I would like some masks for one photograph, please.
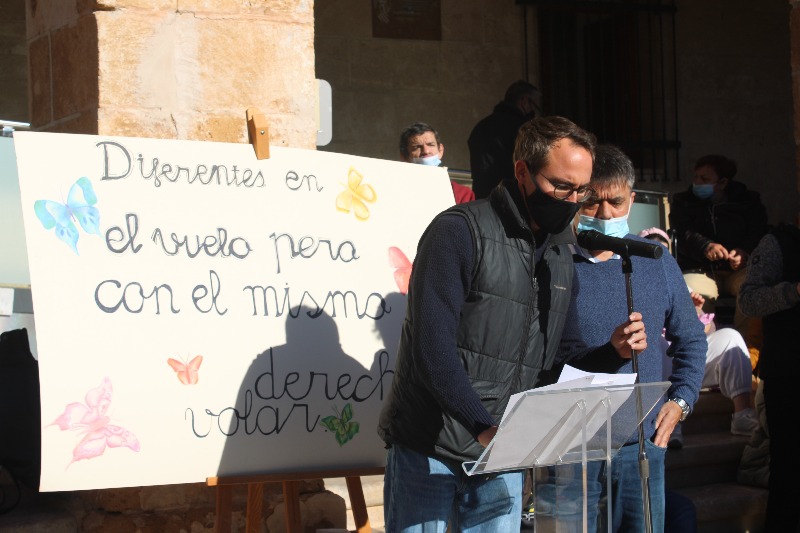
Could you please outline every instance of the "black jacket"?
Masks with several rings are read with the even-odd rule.
[[[763,334],[763,344],[758,363],[760,378],[765,379],[782,377],[791,379],[795,379],[800,369],[800,360],[797,356],[797,333],[796,329],[800,323],[800,306],[795,306],[776,313],[764,316],[762,320]],[[779,244],[783,261],[783,274],[780,280],[795,283],[800,282],[800,229],[792,225],[781,225],[772,232]]]
[[[471,283],[456,335],[458,352],[475,391],[497,424],[511,395],[538,386],[542,370],[552,368],[569,305],[573,274],[572,256],[569,244],[575,242],[571,227],[549,238],[541,260],[536,264],[533,235],[517,204],[504,185],[496,188],[488,199],[455,206],[444,213],[463,216],[472,231],[475,251]],[[471,432],[439,405],[417,370],[416,360],[425,355],[413,353],[414,318],[411,314],[413,294],[410,290],[408,312],[403,325],[392,387],[381,413],[378,432],[385,442],[399,444],[429,456],[460,461],[476,460],[483,450]],[[425,261],[421,256],[414,261]]]
[[[744,184],[736,181],[730,181],[726,189],[727,197],[725,201],[715,204],[709,199],[698,199],[692,192],[691,187],[686,191],[675,194],[670,204],[669,224],[677,233],[677,259],[680,267],[684,270],[697,268],[707,271],[711,269],[711,264],[704,256],[704,252],[709,243],[715,242],[720,244],[730,251],[736,247],[751,253],[768,228],[766,210],[760,199],[759,193],[748,190]],[[713,268],[724,270],[730,269],[727,261],[722,261]]]
[[[473,129],[468,139],[472,180],[472,188],[477,198],[483,198],[488,197],[493,188],[504,179],[514,179],[513,155],[517,134],[520,126],[533,117],[523,115],[521,111],[516,107],[502,101],[494,107],[493,113],[479,121]]]

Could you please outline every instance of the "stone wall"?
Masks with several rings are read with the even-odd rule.
[[[793,127],[798,123],[793,114],[793,92],[797,94],[797,81],[793,82],[790,61],[791,42],[800,38],[796,31],[790,38],[789,23],[789,6],[785,0],[732,0],[724,2],[713,1],[679,0],[677,15],[677,61],[678,67],[679,129],[682,142],[680,170],[683,182],[670,185],[670,190],[685,189],[691,179],[694,160],[707,153],[720,153],[736,159],[739,169],[736,178],[761,194],[771,223],[793,220],[797,209],[797,171]]]
[[[800,2],[794,1],[790,1],[791,13],[790,21],[791,33],[791,83],[794,106],[793,121],[793,138],[795,147],[796,169],[795,173],[796,181],[796,190],[800,194]],[[795,204],[795,222],[800,225],[800,202]]]
[[[331,82],[333,102],[333,142],[320,149],[393,160],[399,159],[398,141],[402,129],[416,121],[427,122],[439,131],[445,148],[443,164],[455,169],[469,169],[468,134],[477,121],[490,113],[513,81],[526,78],[525,45],[525,9],[511,0],[441,0],[441,40],[378,38],[372,36],[372,2],[365,0],[339,0],[315,2],[315,44],[317,77]],[[536,53],[529,54],[528,65],[532,82],[536,85]],[[532,9],[527,9],[528,28],[535,28]]]
[[[535,9],[518,6],[513,0],[442,0],[442,40],[389,39],[372,37],[371,2],[360,0],[315,3],[315,44],[317,77],[331,82],[333,97],[333,140],[324,150],[389,159],[399,159],[398,138],[403,127],[417,120],[428,122],[440,131],[445,147],[444,164],[455,169],[469,169],[469,155],[466,142],[472,127],[500,100],[508,83],[527,76],[535,85],[538,81],[538,50]],[[789,8],[785,0],[728,0],[677,0],[676,21],[678,124],[682,144],[679,153],[679,182],[642,182],[643,188],[671,193],[688,187],[693,171],[693,161],[708,153],[723,153],[735,158],[739,165],[738,179],[762,193],[772,223],[792,218],[798,207],[794,190],[798,167],[792,142],[793,88],[790,66]]]
[[[27,50],[25,43],[25,5],[24,0],[4,0],[0,5],[0,120],[19,122],[29,122],[28,101],[27,95],[28,79]]]
[[[247,142],[245,110],[252,106],[259,108],[269,121],[271,144],[314,149],[316,138],[314,54],[314,17],[312,0],[255,1],[209,0],[62,0],[56,1],[28,0],[27,5],[27,38],[30,67],[31,123],[36,130],[232,142]]]
[[[47,499],[50,509],[59,509],[62,523],[64,514],[70,516],[73,526],[63,530],[91,533],[116,533],[121,531],[214,533],[216,514],[214,489],[201,484],[174,485],[95,490],[56,494]],[[344,501],[340,496],[324,490],[322,479],[300,483],[300,510],[304,530],[312,532],[320,528],[345,528],[347,524]],[[268,533],[286,533],[285,509],[279,483],[265,484],[262,523],[256,530]],[[245,531],[247,492],[245,484],[233,487],[233,511],[230,518],[232,532]],[[45,514],[40,509],[40,531],[48,531],[57,523],[53,518],[56,513]],[[19,512],[32,512],[21,508]]]

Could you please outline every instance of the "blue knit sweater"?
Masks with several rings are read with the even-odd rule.
[[[702,324],[698,318],[684,279],[674,258],[665,252],[660,259],[632,258],[632,280],[633,310],[642,314],[647,334],[648,348],[638,354],[639,383],[662,382],[662,357],[660,349],[661,330],[666,329],[666,337],[671,343],[671,352],[674,358],[673,374],[670,378],[671,385],[666,398],[681,397],[692,407],[698,398],[704,372],[707,343]],[[618,257],[594,263],[586,252],[577,249],[574,255],[575,269],[572,298],[562,341],[565,346],[580,341],[592,347],[607,342],[613,329],[627,320],[628,307],[625,276],[622,270],[622,262]],[[650,413],[644,425],[645,437],[650,438],[655,432],[655,419],[661,406],[660,402]],[[567,354],[562,354],[562,362],[581,368],[580,361],[569,360]],[[619,369],[618,373],[633,373],[630,360]],[[635,442],[637,437],[635,432],[628,442]],[[632,235],[627,235],[630,239],[644,240]]]

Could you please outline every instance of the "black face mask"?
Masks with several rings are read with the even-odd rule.
[[[572,221],[580,208],[580,204],[554,198],[537,187],[537,191],[526,197],[526,202],[530,216],[539,227],[544,231],[551,234],[557,234],[564,230]]]

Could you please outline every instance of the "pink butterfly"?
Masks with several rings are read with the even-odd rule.
[[[187,364],[172,358],[168,358],[167,362],[172,369],[177,373],[177,376],[181,383],[185,385],[192,385],[197,383],[199,378],[199,368],[203,359],[202,355],[197,355]]]
[[[111,382],[106,376],[99,387],[91,389],[86,393],[85,404],[78,402],[74,402],[67,405],[64,411],[51,425],[56,425],[62,430],[79,430],[84,436],[73,450],[73,458],[70,464],[79,460],[95,458],[103,454],[106,448],[128,447],[136,452],[140,451],[140,443],[133,433],[122,427],[110,424],[110,418],[106,415],[112,398],[112,387]]]
[[[395,269],[394,276],[398,289],[403,295],[407,294],[410,277],[412,269],[412,264],[404,253],[398,247],[390,247],[388,250],[389,264]]]

